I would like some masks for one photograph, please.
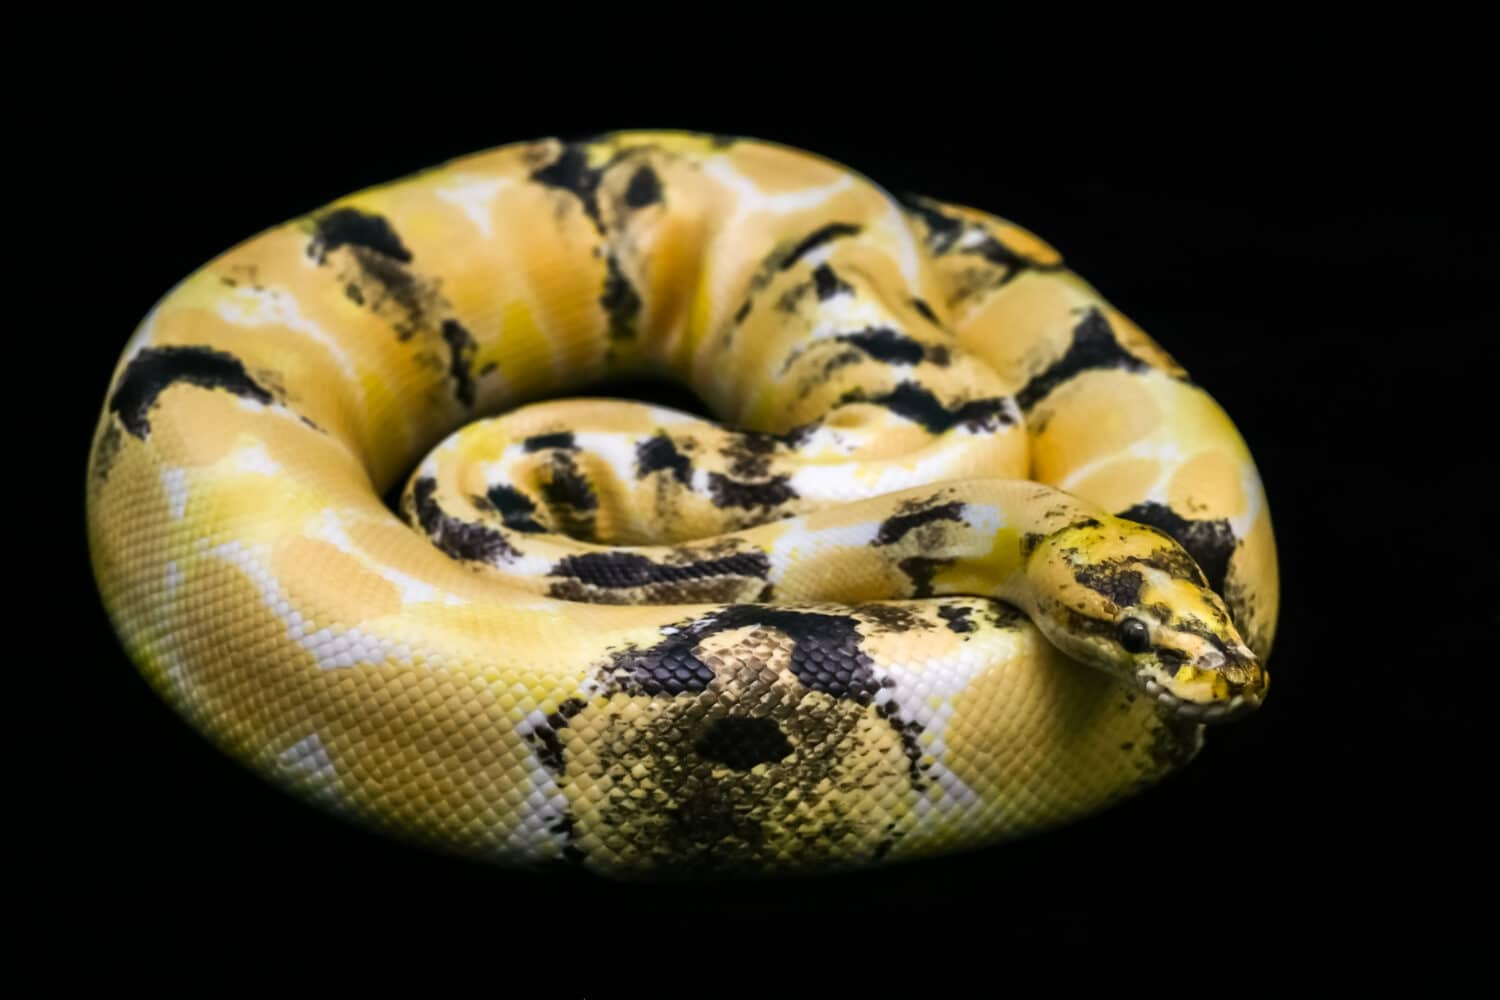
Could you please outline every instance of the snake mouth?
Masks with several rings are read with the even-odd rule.
[[[1152,678],[1137,676],[1137,685],[1160,706],[1175,717],[1194,722],[1205,723],[1217,723],[1233,721],[1242,718],[1260,706],[1264,698],[1265,687],[1250,691],[1243,691],[1224,701],[1200,702],[1184,699],[1168,691],[1165,686]]]

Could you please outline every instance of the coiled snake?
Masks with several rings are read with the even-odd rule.
[[[612,875],[829,870],[989,844],[1093,811],[1154,782],[1196,753],[1203,726],[1259,704],[1277,611],[1277,566],[1269,514],[1256,469],[1234,425],[1166,354],[1024,229],[979,211],[915,197],[898,199],[835,163],[774,144],[680,133],[617,133],[584,143],[529,142],[482,153],[350,197],[250,239],[183,280],[144,319],[118,364],[94,440],[88,476],[88,528],[96,577],[116,631],[153,688],[223,749],[300,796],[407,837],[508,864],[567,862]],[[605,399],[519,404],[612,377],[650,374],[686,382],[731,429],[665,408]],[[415,465],[398,504],[413,532],[380,499]]]

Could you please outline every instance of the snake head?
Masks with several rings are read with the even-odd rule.
[[[1268,686],[1268,674],[1238,633],[1227,608],[1190,555],[1171,537],[1156,529],[1117,517],[1087,517],[1030,543],[1024,559],[1036,624],[1063,652],[1138,687],[1170,713],[1192,721],[1217,722],[1242,715],[1260,704]]]

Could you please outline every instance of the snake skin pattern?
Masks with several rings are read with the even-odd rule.
[[[1159,347],[1022,228],[970,208],[892,195],[835,163],[774,144],[684,133],[619,133],[580,144],[549,140],[502,147],[351,196],[244,242],[182,281],[144,319],[119,361],[98,425],[88,472],[88,530],[98,586],[127,652],[164,699],[225,751],[304,799],[408,839],[507,864],[565,863],[617,876],[835,870],[988,845],[1092,812],[1156,782],[1198,751],[1205,723],[1243,714],[1263,697],[1279,592],[1268,506],[1252,459],[1228,416]],[[532,402],[608,378],[663,375],[691,386],[724,425],[660,407],[608,399]]]

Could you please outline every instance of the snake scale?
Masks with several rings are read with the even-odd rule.
[[[990,844],[1082,816],[1154,783],[1197,753],[1206,723],[1240,716],[1262,701],[1279,596],[1275,547],[1262,482],[1236,427],[1168,355],[1024,229],[978,210],[885,190],[822,157],[766,142],[671,131],[511,144],[361,192],[253,237],[188,276],[148,313],[119,359],[96,430],[87,475],[88,531],[96,579],[117,635],[154,689],[220,748],[305,800],[408,839],[508,865],[566,864],[613,876],[820,871],[868,866]],[[607,398],[544,400],[612,378],[669,377],[691,388],[723,424],[663,407]]]

